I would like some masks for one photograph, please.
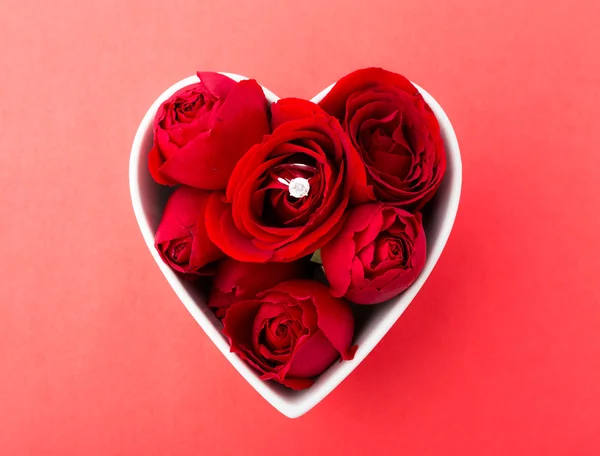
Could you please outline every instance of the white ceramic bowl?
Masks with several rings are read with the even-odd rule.
[[[253,370],[235,354],[231,353],[228,342],[221,332],[221,323],[205,305],[205,297],[190,284],[180,279],[160,258],[154,247],[154,234],[160,221],[164,205],[171,190],[155,183],[148,172],[147,157],[153,142],[153,120],[160,104],[182,87],[199,81],[195,75],[173,85],[157,98],[143,118],[135,136],[131,152],[129,171],[130,190],[133,207],[142,235],[151,254],[170,285],[190,313],[222,353],[244,378],[272,405],[287,417],[294,418],[301,416],[321,401],[355,369],[383,337],[408,306],[427,279],[444,248],[452,228],[459,204],[462,176],[462,168],[458,142],[450,121],[441,107],[425,90],[417,87],[435,114],[439,122],[447,154],[447,171],[441,187],[429,206],[429,214],[425,225],[428,244],[428,257],[423,271],[413,285],[398,297],[388,302],[375,306],[368,320],[356,333],[354,341],[359,347],[353,360],[334,364],[320,376],[312,387],[302,391],[293,391],[275,383],[261,380]],[[332,88],[334,83],[313,98],[312,102],[319,102]],[[264,92],[269,102],[275,102],[279,97],[263,87]],[[222,73],[237,81],[247,78],[234,74]]]

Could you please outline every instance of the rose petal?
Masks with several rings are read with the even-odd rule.
[[[161,221],[155,235],[155,241],[157,245],[171,240],[189,237],[191,244],[191,251],[189,261],[189,269],[196,270],[209,263],[223,257],[223,253],[209,240],[204,227],[204,211],[207,199],[211,196],[209,192],[187,187],[179,187],[170,197],[165,207]]]
[[[255,352],[259,352],[259,336],[262,329],[265,325],[267,321],[280,315],[287,312],[285,306],[281,304],[269,303],[265,303],[263,302],[254,319],[252,326],[252,342]]]
[[[354,241],[356,245],[355,250],[359,251],[376,239],[382,229],[383,223],[383,218],[380,204],[375,204],[368,208],[364,208],[364,206],[359,206],[352,215],[357,218],[364,215],[365,217],[369,214],[371,210],[374,210],[369,219],[369,224],[362,230],[355,233],[354,237]]]
[[[289,97],[291,98],[287,98],[281,99],[271,105],[271,127],[273,131],[279,126],[287,122],[300,119],[314,116],[317,114],[323,114],[323,110],[317,105],[307,100]]]
[[[283,283],[273,288],[276,290],[283,291],[293,296],[309,293],[317,312],[319,328],[345,360],[352,359],[353,352],[350,346],[352,340],[354,328],[354,320],[351,312],[347,304],[343,300],[332,297],[326,286],[318,282],[303,280],[294,280]]]
[[[280,383],[294,390],[302,390],[308,388],[314,384],[314,380],[305,378],[287,378],[287,377],[280,381]]]
[[[235,291],[235,295],[239,298],[254,298],[256,294],[271,288],[277,284],[284,281],[296,278],[301,278],[307,274],[308,265],[303,261],[299,261],[287,263],[251,263],[241,262],[231,258],[226,258],[219,262],[217,274],[214,280],[214,288],[219,290],[224,293],[229,293]]]
[[[264,136],[270,132],[267,116],[267,103],[263,91],[254,80],[246,80],[238,83],[231,90],[217,113],[215,120],[208,131],[199,135],[188,143],[164,163],[159,172],[166,178],[198,188],[211,189],[225,189],[231,174],[237,162],[253,145],[261,142]]]
[[[207,92],[216,98],[226,98],[231,90],[236,86],[236,82],[227,76],[214,72],[197,72],[197,75]]]
[[[290,363],[290,367],[287,372],[286,376],[301,378],[312,377],[319,375],[337,359],[341,355],[324,334],[322,331],[318,331],[305,341],[305,343],[297,349]]]
[[[204,223],[204,214],[201,215],[197,222],[194,233],[189,264],[194,268],[199,268],[207,264],[225,257],[223,253],[209,238],[206,231]]]
[[[246,301],[240,301],[231,306],[228,310],[223,322],[223,334],[229,339],[231,347],[231,351],[239,354],[246,359],[246,355],[240,347],[252,347],[253,325],[248,322],[253,322],[262,305],[260,301],[256,300],[248,300]]]
[[[176,185],[169,180],[164,178],[160,172],[160,168],[164,162],[164,160],[159,150],[155,144],[149,152],[148,161],[148,168],[151,175],[154,180],[158,183],[164,185]]]
[[[408,79],[398,74],[387,71],[380,68],[367,68],[353,72],[337,81],[335,85],[319,104],[325,111],[339,119],[343,119],[345,113],[346,101],[352,93],[380,85],[387,85],[396,86],[409,93],[417,93],[417,90]]]
[[[330,285],[331,294],[336,297],[342,297],[346,292],[351,282],[350,271],[353,259],[356,253],[355,246],[350,233],[340,233],[321,248],[321,259],[325,274]]]
[[[208,200],[205,212],[205,221],[207,233],[210,239],[227,255],[240,261],[253,262],[264,262],[272,258],[273,252],[265,249],[260,249],[254,246],[249,238],[243,236],[235,226],[231,212],[231,205],[223,202],[223,194],[214,192]]]

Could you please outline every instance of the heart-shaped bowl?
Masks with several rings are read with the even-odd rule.
[[[154,234],[159,224],[165,203],[172,190],[156,183],[151,177],[148,170],[148,154],[153,144],[153,120],[160,105],[180,88],[199,81],[197,76],[191,76],[174,84],[159,96],[151,106],[143,118],[135,136],[131,152],[129,170],[130,191],[134,212],[146,244],[159,268],[183,304],[225,357],[244,378],[274,407],[289,418],[295,418],[301,416],[321,401],[354,370],[379,342],[401,315],[424,284],[443,251],[453,225],[459,204],[462,178],[462,167],[458,143],[450,121],[441,107],[431,95],[415,84],[438,119],[447,155],[447,170],[442,184],[433,200],[428,204],[423,216],[428,244],[426,264],[421,274],[411,287],[397,297],[385,303],[369,307],[364,321],[357,325],[354,342],[359,346],[353,360],[335,363],[322,374],[310,388],[300,391],[293,391],[274,382],[261,380],[252,368],[230,351],[229,343],[221,331],[222,325],[206,305],[206,296],[194,287],[193,283],[183,280],[161,260],[154,246]],[[331,90],[335,83],[310,100],[317,103]],[[266,98],[272,103],[278,100],[277,96],[263,87]],[[221,73],[237,81],[247,78],[229,73]]]

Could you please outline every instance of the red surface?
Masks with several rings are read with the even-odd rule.
[[[0,418],[0,455],[253,455],[282,451],[287,455],[327,454],[494,455],[596,455],[600,453],[600,215],[600,57],[598,53],[600,2],[512,0],[494,1],[265,1],[53,1],[3,0],[0,4]],[[254,77],[278,94],[309,97],[345,73],[371,64],[402,72],[432,93],[445,108],[457,131],[464,159],[463,197],[453,234],[434,272],[409,309],[363,364],[322,403],[300,420],[288,420],[273,409],[229,365],[174,296],[146,250],[130,207],[127,177],[128,156],[135,129],[149,105],[164,88],[199,69],[230,71]]]

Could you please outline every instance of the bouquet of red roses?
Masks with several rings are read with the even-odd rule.
[[[164,262],[186,278],[210,285],[208,305],[220,320],[233,351],[260,373],[262,378],[273,380],[294,389],[304,389],[337,359],[353,359],[354,305],[375,305],[401,294],[415,281],[426,263],[426,240],[421,212],[439,188],[446,168],[446,156],[437,119],[414,85],[404,77],[375,67],[354,72],[339,80],[319,103],[288,97],[269,105],[260,85],[254,80],[235,81],[219,73],[200,72],[198,82],[180,89],[161,105],[154,120],[154,141],[149,156],[149,170],[156,183],[176,187],[167,202],[155,238],[155,246]]]

